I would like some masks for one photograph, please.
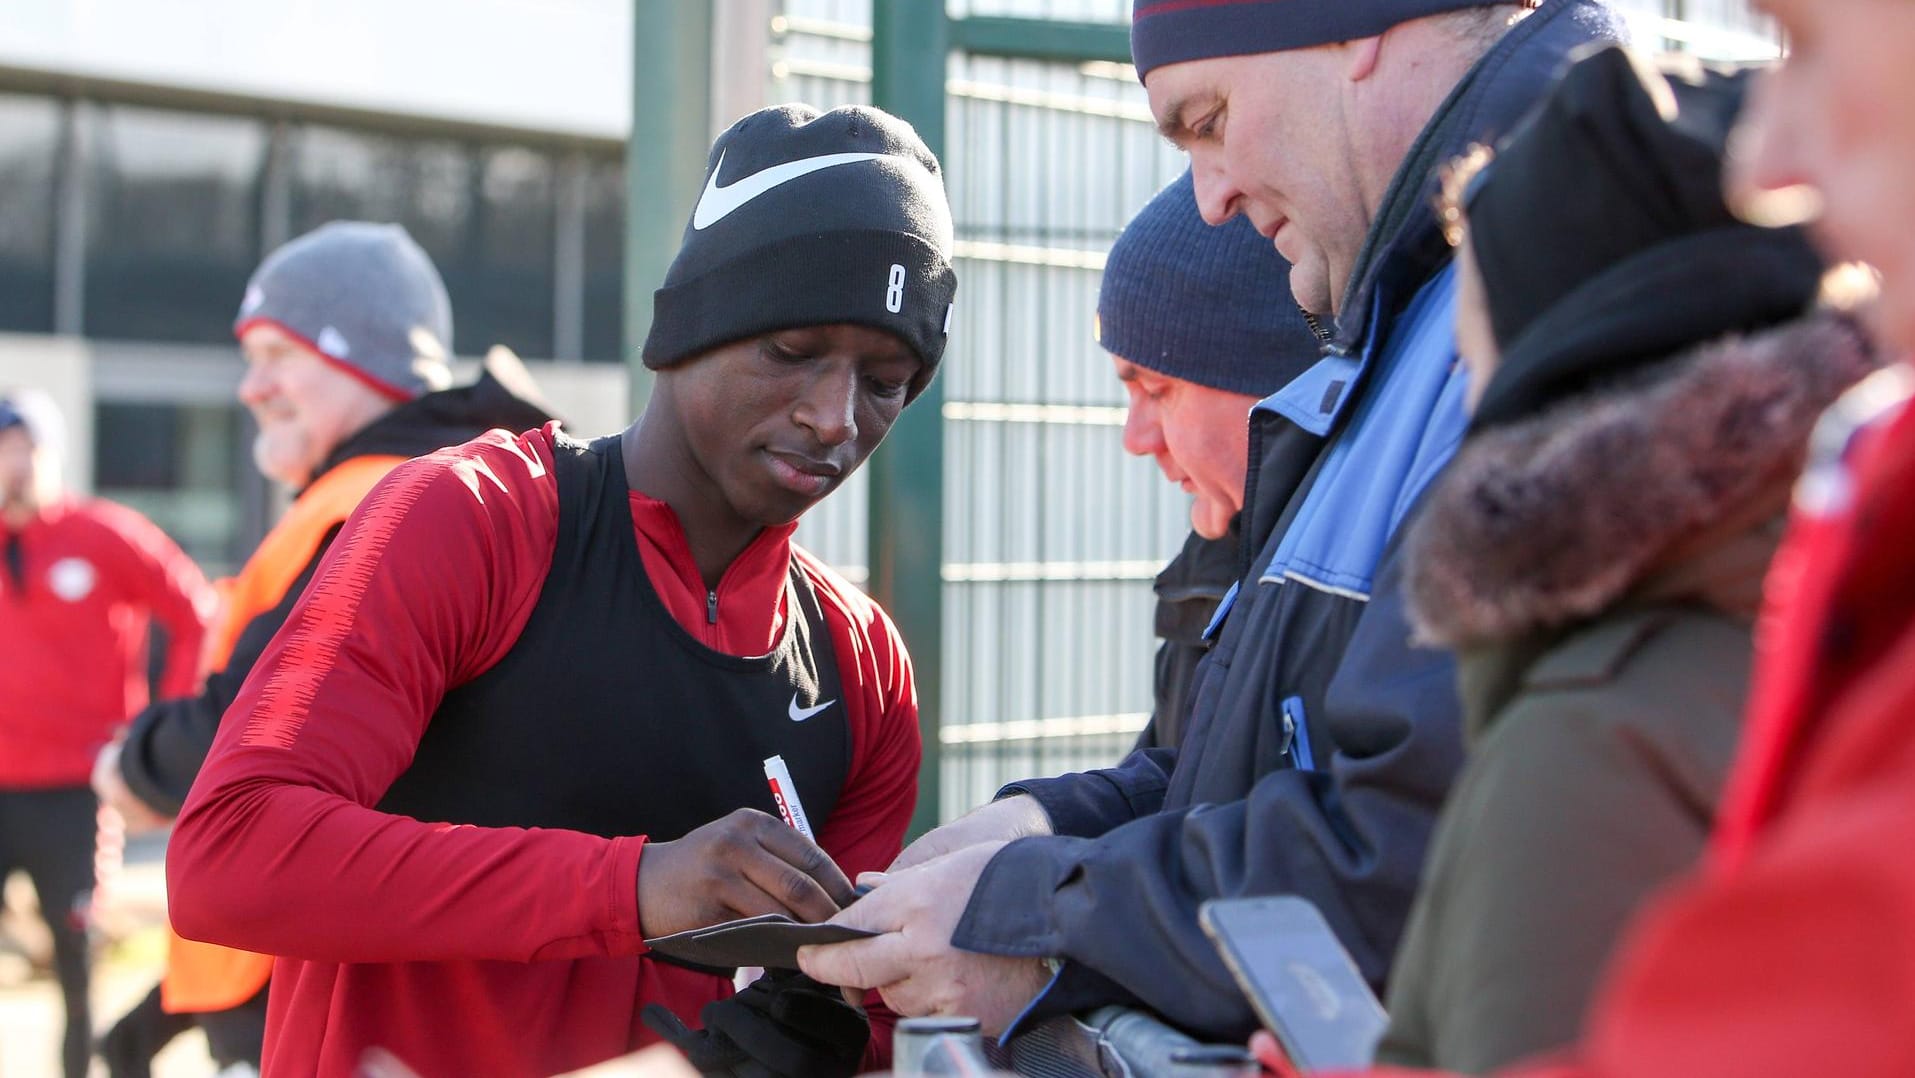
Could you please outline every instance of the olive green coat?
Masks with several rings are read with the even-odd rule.
[[[1762,579],[1780,534],[1788,487],[1820,409],[1869,367],[1851,331],[1827,318],[1815,318],[1678,359],[1660,380],[1570,403],[1509,429],[1470,440],[1433,492],[1410,540],[1410,594],[1419,634],[1456,649],[1470,760],[1445,806],[1388,987],[1389,1026],[1379,1060],[1477,1074],[1571,1042],[1618,933],[1645,896],[1696,863],[1739,737]]]
[[[1534,640],[1466,652],[1458,664],[1472,757],[1446,805],[1393,973],[1389,1001],[1392,1021],[1381,1059],[1482,1074],[1514,1059],[1573,1040],[1595,977],[1620,930],[1643,895],[1694,863],[1708,832],[1721,782],[1732,759],[1750,666],[1752,603],[1724,594],[1722,605],[1696,600],[1631,603],[1551,643]],[[1772,547],[1753,534],[1696,566],[1720,571],[1719,584],[1748,593]]]

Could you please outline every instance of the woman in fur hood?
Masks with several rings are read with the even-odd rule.
[[[1412,619],[1421,638],[1456,650],[1471,760],[1449,798],[1391,979],[1382,1061],[1478,1074],[1570,1042],[1618,932],[1642,897],[1692,864],[1702,849],[1740,730],[1761,581],[1780,534],[1792,483],[1819,412],[1876,364],[1855,323],[1826,309],[1810,311],[1823,272],[1802,235],[1738,223],[1721,196],[1723,145],[1746,85],[1744,75],[1654,69],[1614,48],[1579,63],[1532,120],[1498,151],[1459,164],[1446,187],[1459,254],[1458,343],[1472,372],[1474,419],[1462,450],[1429,494],[1408,540]]]

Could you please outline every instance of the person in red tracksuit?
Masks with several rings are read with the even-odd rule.
[[[89,1056],[88,959],[85,918],[93,877],[96,802],[88,783],[94,757],[124,722],[147,702],[147,640],[149,624],[156,621],[165,629],[167,649],[159,690],[166,695],[191,692],[197,683],[202,639],[215,597],[198,569],[157,527],[134,511],[107,501],[64,496],[58,483],[61,419],[45,395],[26,391],[0,396],[0,882],[16,867],[29,873],[54,942],[54,959],[67,1010],[62,1059],[68,1078],[86,1074]]]
[[[709,1071],[834,1075],[882,1063],[889,1041],[832,990],[781,973],[732,996],[730,977],[667,965],[648,954],[644,939],[769,911],[821,921],[853,897],[846,874],[881,867],[897,854],[914,801],[920,746],[910,662],[889,618],[858,590],[790,541],[797,517],[844,482],[935,373],[955,293],[951,220],[936,160],[907,125],[875,109],[780,107],[743,118],[714,144],[706,186],[656,305],[643,359],[658,374],[645,414],[622,434],[582,443],[548,428],[490,435],[397,467],[348,520],[309,587],[240,690],[174,831],[167,867],[174,925],[184,936],[274,954],[264,1072],[350,1074],[377,1048],[423,1075],[549,1074],[616,1057],[654,1040],[640,1014],[651,1003],[704,1023],[702,1034],[652,1016]],[[778,820],[761,764],[782,755],[818,835],[815,845]]]

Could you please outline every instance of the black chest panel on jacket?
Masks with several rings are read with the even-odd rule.
[[[811,583],[794,560],[789,573],[787,624],[780,642],[768,656],[745,658],[721,654],[696,641],[675,621],[651,583],[637,545],[617,435],[586,444],[561,437],[554,448],[560,519],[554,558],[536,607],[512,649],[491,670],[446,695],[406,769],[377,807],[424,821],[569,829],[608,837],[641,834],[666,842],[743,806],[778,814],[761,766],[765,758],[780,754],[790,770],[814,830],[821,830],[848,774],[852,744],[829,630]]]

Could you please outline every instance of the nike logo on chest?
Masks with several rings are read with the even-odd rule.
[[[800,706],[798,695],[794,693],[788,708],[788,717],[793,722],[803,722],[818,714],[834,704],[836,700],[827,700],[808,708]]]

